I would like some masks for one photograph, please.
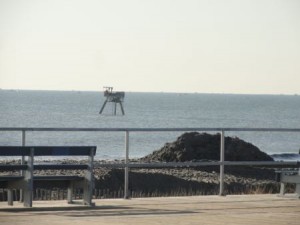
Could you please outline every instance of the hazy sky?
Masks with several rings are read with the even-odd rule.
[[[134,91],[221,93],[288,94],[300,93],[300,0],[102,0],[0,0],[0,88],[5,89],[73,90],[102,90],[102,86],[113,86],[117,90]]]

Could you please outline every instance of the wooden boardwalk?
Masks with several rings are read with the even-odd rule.
[[[74,224],[90,225],[127,224],[125,225],[139,224],[148,225],[148,224],[169,225],[176,224],[183,225],[187,224],[192,225],[211,225],[228,224],[233,225],[264,224],[281,225],[285,224],[296,225],[300,224],[300,199],[292,198],[281,198],[274,195],[237,195],[224,197],[214,196],[177,197],[161,198],[145,198],[126,200],[121,199],[99,200],[95,200],[97,207],[91,208],[76,205],[68,206],[65,201],[34,201],[34,208],[24,208],[21,204],[17,203],[12,207],[7,206],[5,202],[0,202],[0,225],[29,225],[49,224],[76,225]]]

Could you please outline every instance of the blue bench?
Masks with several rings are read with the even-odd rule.
[[[93,206],[92,199],[92,191],[94,187],[93,162],[96,151],[96,146],[18,146],[0,146],[0,156],[18,156],[27,158],[26,164],[8,164],[0,163],[0,171],[22,171],[21,173],[14,175],[0,175],[0,188],[4,188],[8,190],[8,204],[13,206],[13,189],[19,189],[23,191],[23,199],[25,207],[32,207],[33,195],[33,190],[35,185],[42,182],[46,182],[46,184],[51,184],[51,182],[62,184],[68,188],[67,197],[68,203],[73,203],[73,189],[78,188],[83,189],[83,204],[86,205]],[[86,156],[87,158],[86,162],[78,164],[44,163],[35,164],[33,158],[37,156],[69,157],[76,156]],[[34,170],[84,170],[84,176],[64,175],[34,175]]]

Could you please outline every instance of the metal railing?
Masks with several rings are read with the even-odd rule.
[[[67,132],[125,132],[125,159],[123,163],[104,163],[98,164],[94,167],[123,168],[124,168],[124,197],[125,199],[129,198],[129,168],[161,168],[184,167],[216,166],[220,166],[219,185],[219,195],[224,195],[224,166],[251,166],[288,167],[290,166],[295,167],[300,167],[300,161],[286,161],[288,162],[280,161],[225,161],[225,132],[233,131],[242,132],[300,132],[300,128],[200,128],[129,128],[50,128],[28,127],[0,127],[0,131],[4,131],[8,132],[13,131],[17,131],[22,132],[22,146],[26,146],[26,132],[50,132],[54,131]],[[220,160],[215,162],[188,162],[150,163],[142,163],[130,162],[129,155],[130,148],[129,141],[129,134],[132,132],[192,132],[190,131],[207,132],[220,132]],[[22,163],[24,163],[24,158],[22,158]]]

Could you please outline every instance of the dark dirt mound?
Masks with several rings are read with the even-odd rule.
[[[179,137],[178,137],[176,141],[171,143],[166,143],[162,148],[143,158],[143,160],[148,161],[182,162],[187,161],[210,160],[220,160],[220,134],[211,134],[205,133],[192,132],[188,133],[185,133]],[[255,146],[242,140],[237,137],[225,137],[225,161],[273,161],[272,157],[261,151]]]

